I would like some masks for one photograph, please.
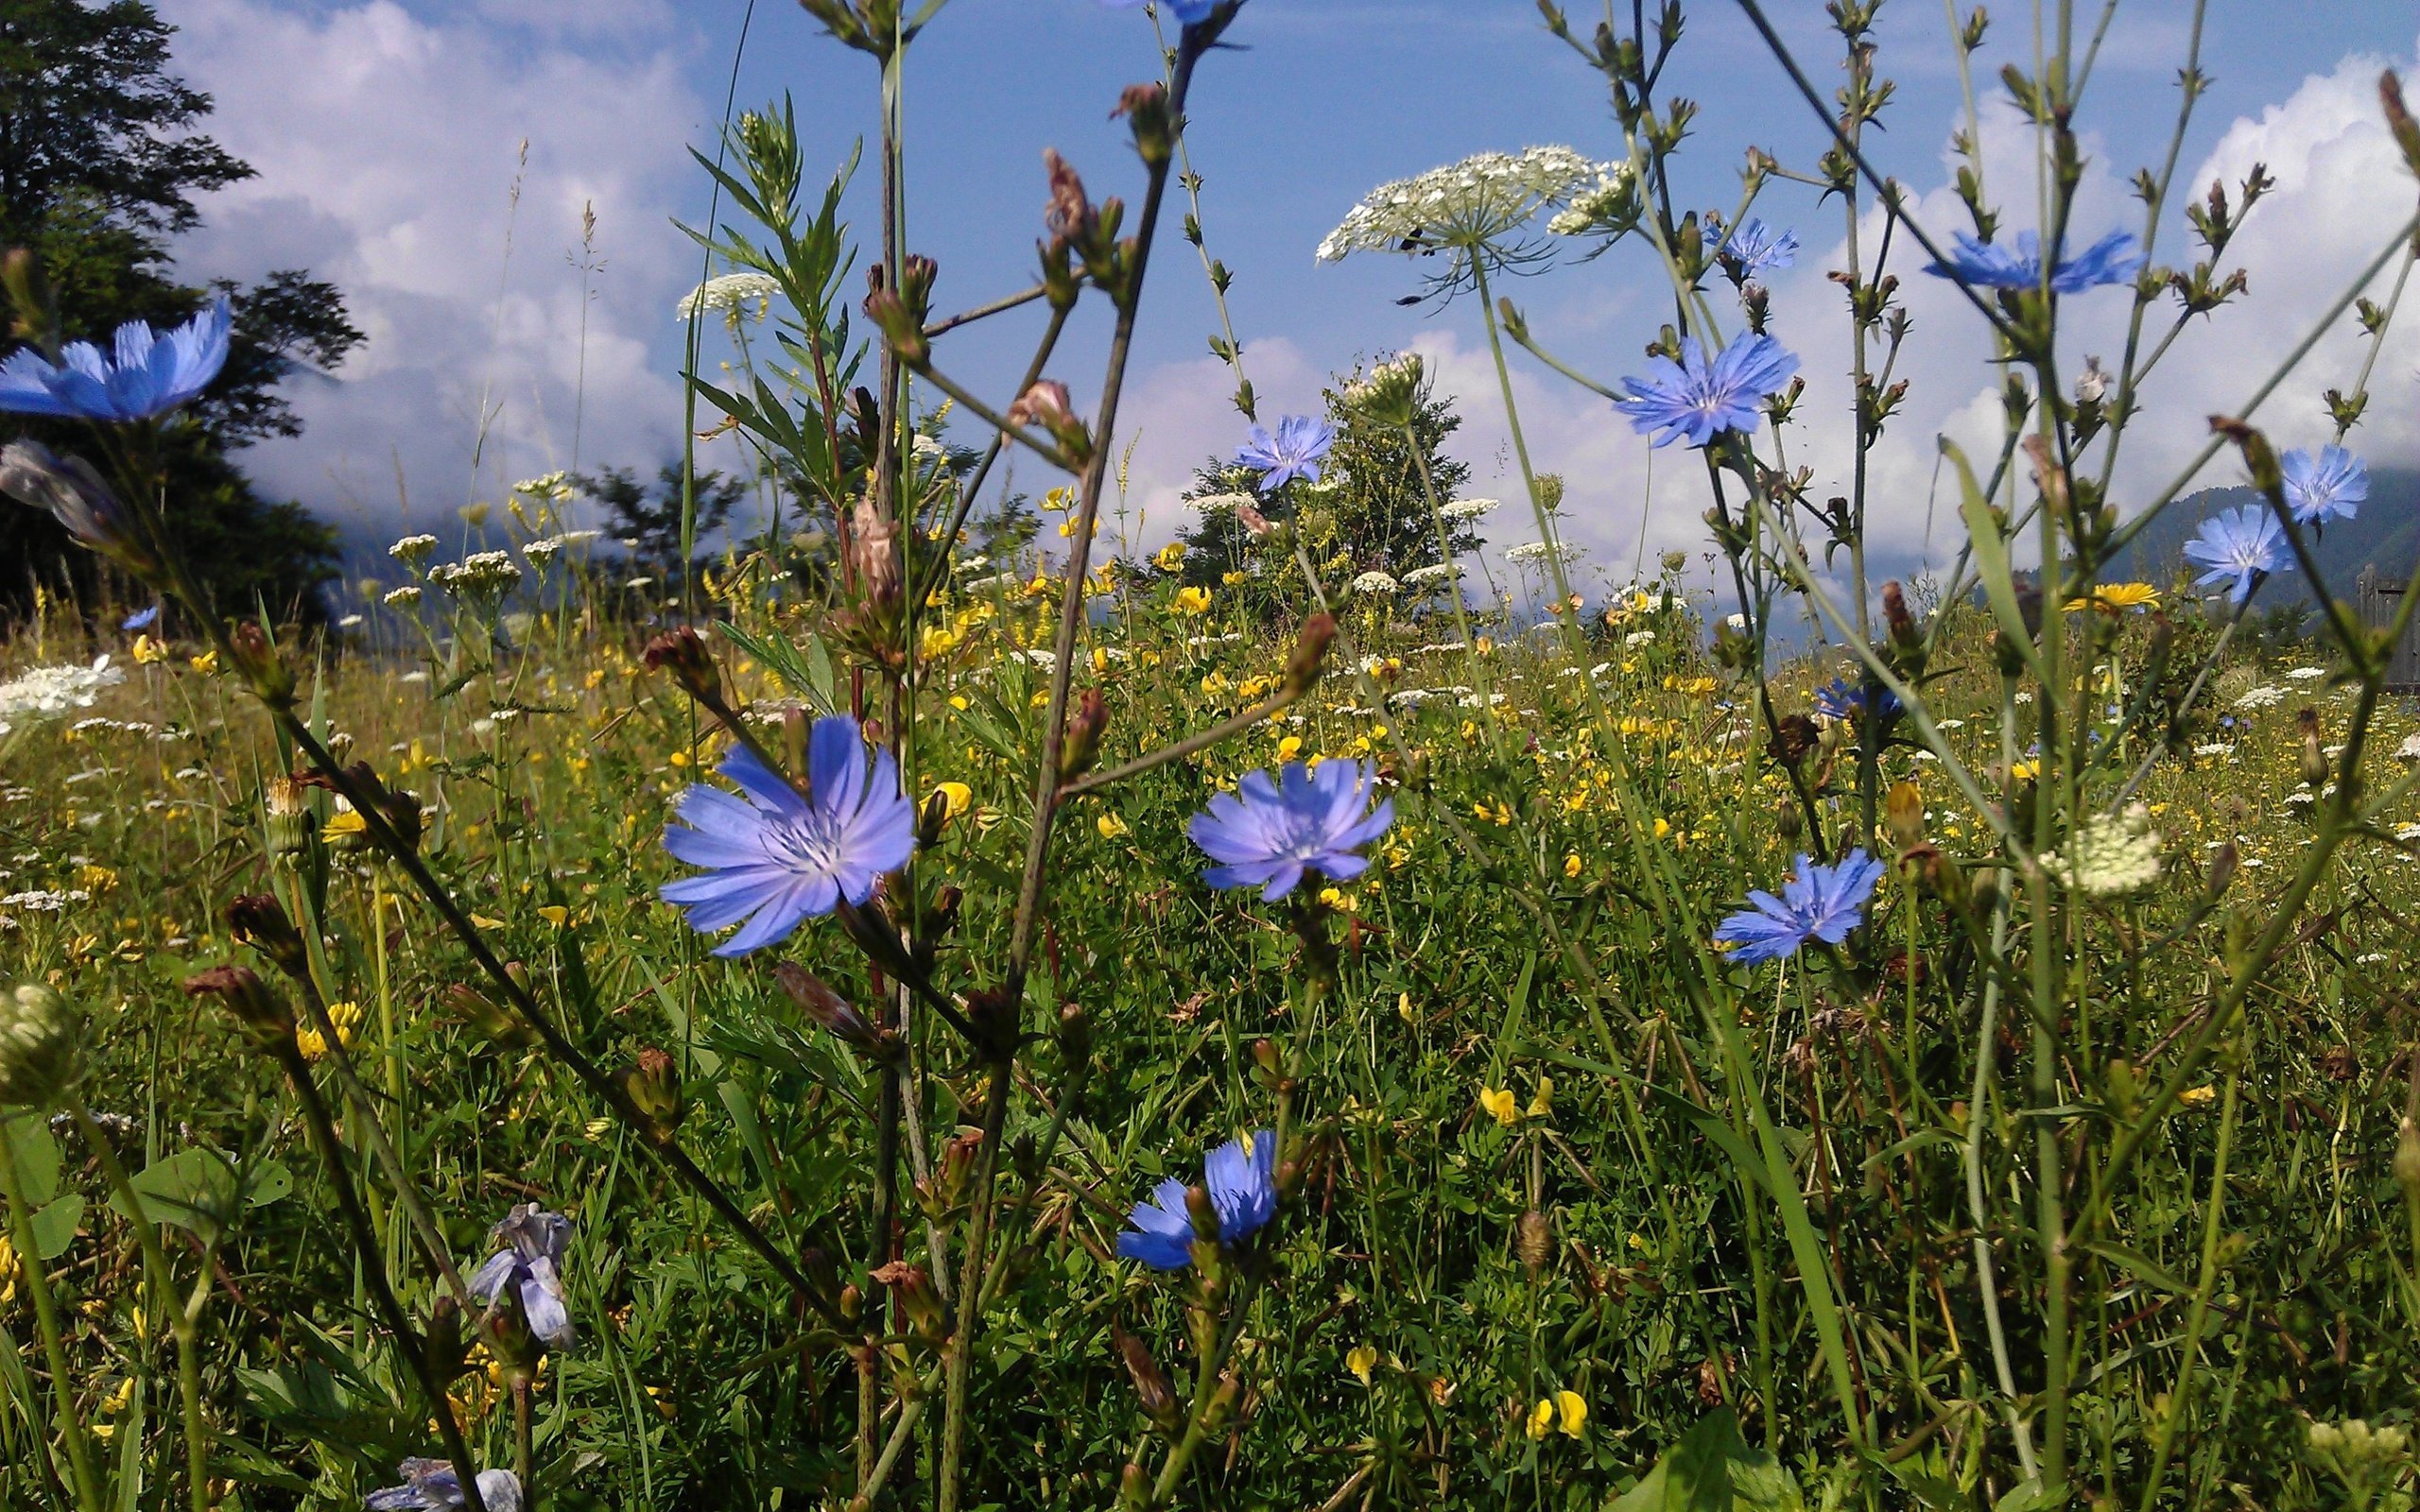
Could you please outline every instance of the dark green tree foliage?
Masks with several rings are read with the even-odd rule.
[[[1462,423],[1449,401],[1436,397],[1433,378],[1424,378],[1410,440],[1397,428],[1375,424],[1345,404],[1343,393],[1362,377],[1362,369],[1332,382],[1322,394],[1325,417],[1337,431],[1319,488],[1295,485],[1255,506],[1267,520],[1295,524],[1334,590],[1363,571],[1382,571],[1397,577],[1442,560],[1438,526],[1419,465],[1424,454],[1439,502],[1451,503],[1470,478],[1470,468],[1443,453],[1443,444]],[[1253,491],[1253,474],[1215,457],[1200,467],[1186,497],[1198,507],[1197,524],[1184,536],[1188,549],[1182,574],[1190,585],[1219,586],[1233,573],[1242,572],[1281,599],[1289,594],[1296,574],[1287,535],[1257,538],[1239,520],[1237,502]],[[1456,555],[1471,554],[1483,542],[1469,524],[1447,521],[1445,542]]]
[[[662,466],[651,485],[642,482],[632,469],[610,467],[576,477],[573,484],[605,510],[604,533],[623,550],[631,572],[675,589],[690,575],[699,573],[719,554],[714,550],[700,550],[684,567],[683,553],[683,470],[678,463]],[[693,543],[714,540],[746,495],[746,481],[710,472],[696,474]]]
[[[119,323],[141,318],[160,327],[182,321],[221,292],[234,302],[234,333],[226,371],[167,442],[169,512],[206,589],[231,612],[264,605],[277,618],[319,618],[319,586],[335,576],[336,535],[297,504],[263,500],[233,463],[230,453],[257,438],[297,435],[301,423],[277,388],[300,368],[329,369],[362,340],[335,287],[300,270],[278,270],[250,288],[224,282],[205,290],[176,280],[167,240],[198,224],[195,197],[251,176],[251,169],[193,129],[213,102],[168,73],[170,28],[144,0],[88,5],[72,0],[0,0],[0,245],[34,251],[54,295],[60,333],[105,345]],[[0,614],[25,606],[36,581],[88,596],[98,587],[99,562],[71,545],[48,516],[9,503],[0,512]],[[29,434],[59,449],[89,449],[91,436],[79,425],[0,416],[0,441]]]

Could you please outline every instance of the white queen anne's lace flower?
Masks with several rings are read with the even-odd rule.
[[[1571,545],[1550,546],[1546,541],[1521,543],[1507,549],[1503,554],[1505,561],[1519,564],[1527,564],[1546,561],[1551,555],[1554,558],[1566,563],[1576,560],[1582,554],[1579,548]]]
[[[1394,593],[1400,587],[1398,580],[1385,572],[1374,570],[1361,573],[1353,579],[1350,586],[1353,593],[1363,595],[1381,595]]]
[[[751,272],[720,275],[698,285],[676,305],[676,312],[683,319],[694,319],[702,314],[716,313],[745,314],[747,304],[757,304],[756,315],[761,318],[771,299],[780,292],[777,281],[766,274]]]
[[[1548,221],[1548,231],[1558,235],[1617,234],[1633,229],[1642,211],[1634,172],[1629,163],[1611,163],[1599,167],[1594,184],[1570,193],[1567,204]]]
[[[1455,522],[1464,522],[1483,516],[1498,507],[1498,501],[1485,498],[1473,498],[1454,501],[1442,507],[1440,511],[1445,519]]]
[[[2075,828],[2066,851],[2047,853],[2041,858],[2043,867],[2071,888],[2094,897],[2117,897],[2140,890],[2157,881],[2161,870],[2161,836],[2152,829],[2148,808],[2135,803],[2118,816],[2093,816]]]
[[[401,538],[389,546],[388,554],[395,559],[407,565],[417,565],[434,552],[440,542],[434,535],[421,534]]]
[[[521,569],[506,552],[487,551],[473,554],[457,562],[437,567],[430,575],[432,580],[458,593],[502,593],[518,584],[523,575]]]
[[[33,669],[14,679],[0,685],[0,737],[8,736],[14,729],[63,715],[72,710],[91,708],[104,689],[124,681],[124,670],[111,665],[111,658],[105,653],[88,666],[73,664]]]
[[[2254,687],[2235,699],[2234,708],[2247,712],[2255,712],[2275,707],[2285,700],[2285,692],[2273,686],[2263,685]]]
[[[1541,210],[1564,204],[1579,188],[1616,171],[1616,165],[1599,163],[1564,146],[1531,146],[1517,154],[1487,152],[1374,189],[1318,247],[1318,260],[1331,263],[1357,251],[1412,252],[1445,248],[1473,249],[1518,232]]]

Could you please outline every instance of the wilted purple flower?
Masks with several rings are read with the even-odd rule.
[[[535,1203],[516,1204],[491,1231],[490,1242],[500,1246],[468,1280],[470,1293],[494,1312],[509,1291],[518,1297],[530,1333],[553,1348],[568,1347],[575,1334],[558,1268],[571,1227],[567,1217],[548,1212]]]
[[[1289,893],[1308,868],[1339,882],[1359,876],[1370,863],[1355,852],[1389,829],[1394,816],[1391,799],[1368,807],[1375,787],[1375,770],[1357,761],[1327,761],[1315,771],[1301,763],[1288,764],[1276,780],[1263,769],[1245,774],[1236,794],[1219,794],[1192,820],[1188,831],[1195,843],[1219,864],[1205,870],[1204,880],[1217,889],[1261,885],[1265,900],[1275,901]]]
[[[1945,262],[1929,263],[1925,270],[1939,277],[1957,279],[1972,286],[2014,289],[2040,288],[2044,279],[2038,232],[2024,230],[2016,234],[2012,245],[1981,242],[1963,232],[1955,235],[1956,252]],[[2050,277],[2050,287],[2059,294],[2077,294],[2095,286],[2129,283],[2146,261],[2130,233],[2114,231],[2078,255],[2057,265]]]
[[[1862,910],[1880,879],[1884,865],[1859,847],[1833,866],[1817,865],[1804,852],[1796,858],[1796,872],[1785,885],[1781,898],[1760,890],[1750,891],[1747,907],[1728,917],[1715,929],[1714,939],[1736,947],[1729,959],[1749,966],[1792,955],[1810,938],[1836,945],[1862,922]]]
[[[1623,379],[1629,397],[1616,401],[1615,406],[1630,416],[1635,431],[1643,436],[1661,429],[1653,443],[1658,448],[1685,438],[1693,446],[1705,446],[1722,430],[1755,431],[1763,399],[1780,390],[1798,368],[1798,359],[1771,336],[1745,332],[1710,361],[1697,337],[1683,337],[1681,362],[1659,356],[1651,359],[1649,376]]]
[[[1190,26],[1205,20],[1216,7],[1218,0],[1157,0],[1160,4],[1183,25]],[[1132,9],[1143,4],[1147,0],[1103,0],[1104,4],[1116,9]]]
[[[406,1484],[372,1492],[364,1501],[371,1512],[439,1512],[466,1505],[456,1469],[441,1460],[413,1457],[403,1460],[397,1469]],[[477,1472],[476,1485],[481,1501],[489,1512],[520,1512],[522,1486],[511,1470],[496,1469]]]
[[[2230,583],[2229,595],[2233,604],[2241,605],[2265,576],[2292,567],[2284,543],[2282,525],[2267,507],[2255,504],[2218,512],[2205,522],[2198,535],[2184,545],[2183,554],[2190,562],[2206,569],[2196,580],[2200,587],[2213,587]]]
[[[1236,464],[1261,472],[1259,487],[1263,492],[1272,491],[1296,477],[1314,485],[1321,480],[1322,463],[1336,439],[1334,428],[1322,420],[1306,416],[1287,416],[1280,420],[1274,437],[1265,426],[1253,425],[1246,444],[1237,452]]]
[[[738,956],[786,937],[805,917],[831,914],[843,900],[854,906],[866,902],[882,874],[905,865],[914,850],[915,808],[901,793],[895,763],[888,750],[873,753],[870,778],[865,745],[856,720],[838,715],[817,720],[810,737],[806,796],[740,746],[729,751],[718,770],[743,790],[737,797],[702,784],[690,786],[676,808],[685,825],[667,826],[663,844],[674,857],[708,871],[664,885],[659,896],[686,908],[689,924],[703,933],[749,919],[748,925],[715,950],[716,955]]]
[[[1219,1244],[1233,1245],[1259,1229],[1274,1215],[1276,1197],[1274,1176],[1275,1136],[1264,1129],[1251,1135],[1249,1148],[1243,1141],[1232,1141],[1211,1152],[1204,1161],[1203,1181],[1218,1217]],[[1181,1270],[1190,1263],[1193,1230],[1186,1199],[1187,1184],[1174,1177],[1158,1183],[1150,1201],[1136,1206],[1129,1216],[1130,1228],[1119,1234],[1116,1252],[1160,1271]]]
[[[115,334],[113,359],[87,341],[68,344],[56,366],[32,348],[23,348],[0,365],[0,410],[115,422],[150,419],[194,399],[220,370],[228,355],[233,314],[224,296],[184,324],[157,336],[147,322],[133,321],[122,325]]]
[[[2323,524],[2330,518],[2353,519],[2369,492],[2367,462],[2339,445],[2329,444],[2314,454],[2307,448],[2289,451],[2280,458],[2285,497],[2294,519],[2301,524]]]
[[[1786,229],[1774,232],[1758,217],[1751,217],[1731,231],[1717,249],[1717,256],[1737,263],[1737,276],[1741,282],[1752,279],[1766,268],[1790,268],[1800,244],[1793,231]]]

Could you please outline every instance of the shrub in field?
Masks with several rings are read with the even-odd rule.
[[[807,181],[788,105],[743,115],[710,171],[730,214],[695,232],[714,273],[688,301],[691,385],[800,528],[721,548],[699,529],[739,484],[620,481],[649,570],[609,580],[559,475],[516,490],[510,547],[458,557],[407,536],[371,645],[313,656],[205,593],[176,545],[158,460],[226,356],[224,318],[8,358],[0,404],[91,421],[84,449],[9,448],[0,481],[165,604],[0,685],[6,998],[0,998],[0,1495],[48,1506],[923,1506],[2190,1507],[2408,1504],[2420,1176],[2408,982],[2420,739],[2386,685],[2397,622],[2373,629],[2326,592],[2309,540],[2364,505],[2368,368],[2328,399],[2334,432],[2281,452],[2250,413],[2295,370],[2254,376],[2191,470],[2121,515],[2111,478],[2173,333],[2243,292],[2222,264],[2261,173],[2196,204],[2192,266],[2154,262],[2174,166],[2145,173],[2142,230],[2070,224],[2085,74],[2063,47],[2003,81],[2034,131],[2038,225],[1987,198],[1971,120],[1962,230],[1924,223],[1863,152],[1889,99],[1864,5],[1830,8],[1847,84],[1810,105],[1811,168],[1752,153],[1736,205],[1677,214],[1667,188],[1695,112],[1651,96],[1685,33],[1678,4],[1590,27],[1539,9],[1610,93],[1609,147],[1489,153],[1373,191],[1321,257],[1418,255],[1428,300],[1476,299],[1537,540],[1487,560],[1419,357],[1361,365],[1319,417],[1260,414],[1185,144],[1253,14],[1244,0],[1161,0],[1165,75],[1123,93],[1132,204],[1049,155],[1035,284],[953,316],[899,226],[903,75],[941,5],[804,0],[823,28],[879,70],[880,230],[862,243]],[[1127,559],[1100,543],[1134,326],[1176,222],[1216,293],[1241,419],[1198,541]],[[1867,457],[1893,421],[1907,278],[1945,279],[1987,335],[2006,403],[1990,455],[1942,444],[1964,537],[1945,580],[1872,582]],[[1589,607],[1558,479],[1531,466],[1512,374],[1531,359],[1703,477],[1718,591],[1690,588],[1685,556]],[[1571,249],[1665,279],[1673,316],[1618,379],[1552,351],[1504,291]],[[1841,202],[1851,406],[1819,415],[1759,276],[1807,254],[1768,195],[1796,178]],[[2123,552],[2221,451],[2238,456],[2258,498],[2208,520],[2175,586],[2118,577]],[[2377,256],[2342,301],[2377,352],[2420,239],[2403,180],[2381,196]],[[1040,334],[1018,391],[987,398],[950,371],[950,333],[1023,311]],[[2313,579],[2325,664],[2279,666],[2243,627],[2281,573]],[[2119,365],[2065,367],[2063,310],[2131,301]],[[1064,475],[1034,522],[977,513],[1012,451]],[[1811,427],[1844,427],[1854,465],[1829,498],[1787,448]],[[1108,316],[1089,411],[1063,380],[1073,314]],[[2420,137],[2389,75],[2379,109],[2415,174]],[[724,383],[699,378],[714,316],[739,348]],[[1803,611],[1832,649],[1791,658],[1779,627]],[[22,260],[9,284],[26,331],[49,330]],[[1986,35],[1982,11],[1951,22],[1962,70]],[[1742,0],[1793,81],[1804,68]]]

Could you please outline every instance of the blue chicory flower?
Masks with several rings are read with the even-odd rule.
[[[1266,427],[1254,424],[1236,458],[1237,465],[1261,472],[1260,491],[1270,492],[1296,477],[1314,485],[1321,480],[1322,463],[1334,444],[1335,429],[1323,421],[1309,416],[1288,416],[1281,419],[1273,436]]]
[[[1391,799],[1368,807],[1375,787],[1374,768],[1356,761],[1322,762],[1316,771],[1300,763],[1288,764],[1276,780],[1263,769],[1245,774],[1235,794],[1219,794],[1192,819],[1188,833],[1199,847],[1219,864],[1205,869],[1204,879],[1214,889],[1262,886],[1264,900],[1275,901],[1288,894],[1309,868],[1340,882],[1361,875],[1370,862],[1355,852],[1385,833],[1394,818]]]
[[[223,367],[229,352],[233,313],[224,296],[183,325],[160,335],[142,320],[123,324],[115,335],[113,359],[87,341],[68,344],[56,366],[32,348],[23,348],[0,364],[0,410],[111,422],[125,422],[149,419],[181,406],[198,396]]]
[[[1203,1183],[1219,1220],[1219,1244],[1234,1245],[1265,1226],[1274,1214],[1276,1199],[1274,1176],[1275,1138],[1272,1131],[1263,1130],[1251,1135],[1249,1148],[1243,1141],[1232,1141],[1210,1153],[1204,1162]],[[1135,1206],[1129,1217],[1131,1228],[1118,1236],[1116,1253],[1159,1270],[1175,1271],[1189,1265],[1194,1234],[1186,1202],[1187,1184],[1174,1177],[1158,1183],[1150,1201]]]
[[[1206,20],[1219,0],[1158,0],[1181,24],[1189,26]],[[1104,4],[1116,9],[1132,9],[1143,4],[1147,0],[1103,0]]]
[[[2198,535],[2182,548],[2188,561],[2206,569],[2195,581],[2204,588],[2228,584],[2231,602],[2241,606],[2265,576],[2291,568],[2280,524],[2267,507],[2256,504],[2218,512],[2205,522]]]
[[[2288,451],[2280,459],[2286,500],[2296,523],[2322,525],[2330,518],[2353,519],[2369,492],[2367,462],[2341,446],[2328,444],[2315,454],[2306,448]]]
[[[1862,911],[1879,881],[1884,865],[1858,847],[1833,866],[1817,865],[1804,852],[1797,857],[1795,873],[1785,885],[1781,898],[1760,890],[1750,891],[1747,907],[1726,918],[1714,931],[1716,941],[1735,946],[1729,959],[1749,966],[1790,956],[1811,938],[1837,945],[1862,923]]]
[[[1661,447],[1685,438],[1692,446],[1704,446],[1724,429],[1753,433],[1758,424],[1760,402],[1779,390],[1798,369],[1798,358],[1769,335],[1745,332],[1710,361],[1697,337],[1683,337],[1681,362],[1659,356],[1651,360],[1650,376],[1623,379],[1630,395],[1615,404],[1630,417],[1637,434],[1662,431],[1652,444]]]
[[[906,865],[914,848],[915,808],[901,792],[895,763],[889,751],[875,751],[869,775],[864,741],[856,720],[838,715],[817,720],[810,735],[806,796],[742,747],[735,747],[720,764],[720,773],[743,789],[738,797],[703,784],[690,786],[676,805],[684,825],[667,826],[663,844],[675,858],[708,871],[664,885],[660,897],[686,907],[688,923],[700,932],[717,931],[747,919],[748,924],[713,952],[719,956],[739,956],[786,937],[806,917],[831,914],[843,901],[854,906],[867,902],[882,874]]]
[[[442,1512],[466,1505],[458,1474],[450,1464],[435,1459],[409,1457],[399,1463],[398,1469],[406,1484],[372,1492],[364,1501],[369,1512]],[[522,1486],[511,1470],[497,1469],[478,1471],[475,1482],[481,1501],[489,1512],[520,1512]]]
[[[535,1203],[515,1204],[491,1230],[490,1241],[500,1247],[469,1279],[467,1285],[474,1297],[488,1305],[492,1314],[509,1295],[518,1298],[530,1333],[552,1348],[568,1347],[575,1335],[559,1268],[571,1228],[569,1218],[547,1211]]]
[[[1867,689],[1862,683],[1852,683],[1842,678],[1836,678],[1813,694],[1813,709],[1820,717],[1837,721],[1861,720],[1867,708]],[[1887,722],[1904,711],[1898,696],[1887,689],[1882,689],[1879,707],[1883,719]]]
[[[1956,279],[1972,286],[2014,289],[2040,288],[2044,279],[2038,232],[2027,231],[2016,233],[2013,245],[1981,242],[1963,232],[1955,234],[1956,251],[1946,262],[1928,263],[1925,271],[1940,277]],[[2057,265],[2049,280],[2053,292],[2075,295],[2096,286],[2129,283],[2146,262],[2130,232],[2112,232],[2079,254]]]
[[[1760,218],[1751,217],[1730,232],[1717,248],[1717,255],[1734,260],[1737,266],[1737,276],[1743,283],[1768,268],[1789,268],[1801,245],[1793,231],[1784,229],[1776,232],[1769,228]]]
[[[121,628],[126,631],[139,631],[147,630],[157,623],[161,611],[159,606],[155,605],[124,618]]]

